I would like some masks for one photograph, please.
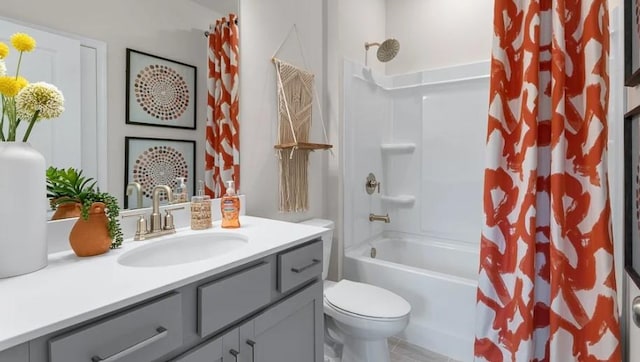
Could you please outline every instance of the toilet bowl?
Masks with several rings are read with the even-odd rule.
[[[324,294],[323,301],[325,317],[325,338],[326,344],[340,343],[342,350],[342,362],[390,362],[387,338],[403,331],[409,321],[411,306],[405,299],[385,289],[368,284],[343,279],[338,282],[326,281],[334,225],[331,220],[312,219],[301,223],[327,228],[326,232],[322,234],[324,262],[323,266]]]

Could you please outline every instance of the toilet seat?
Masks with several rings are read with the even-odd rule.
[[[346,280],[342,280],[325,289],[324,295],[324,299],[330,307],[341,313],[356,317],[374,320],[395,320],[405,318],[410,312],[411,308],[409,303],[401,297],[385,289],[373,285]]]

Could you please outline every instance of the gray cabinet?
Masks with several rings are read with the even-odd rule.
[[[286,290],[298,290],[284,296],[252,318],[240,323],[220,337],[214,338],[195,347],[177,358],[176,362],[297,362],[322,362],[324,333],[323,324],[323,283],[320,277],[322,268],[317,268],[315,260],[322,260],[321,242],[315,242],[278,254],[277,259],[278,290],[284,285]],[[251,281],[244,281],[242,285],[256,285],[256,281],[264,283],[268,273],[263,265],[259,265],[243,272],[199,288],[200,303],[210,298],[212,288],[219,288],[221,282],[234,284],[239,280],[245,279],[247,275],[252,275]],[[236,310],[244,308],[248,311],[256,307],[246,308],[251,302],[244,300],[237,300],[236,306],[224,308],[225,303],[218,303],[217,313],[223,313],[226,309],[237,318]],[[200,315],[200,319],[210,320],[211,316]],[[255,288],[257,295],[262,295],[261,288]],[[223,300],[221,288],[216,295]]]
[[[247,359],[242,361],[261,362],[288,361],[305,362],[323,362],[323,318],[322,281],[320,280],[296,294],[284,300],[263,313],[253,320],[253,338],[246,338],[240,348],[246,354],[252,355],[253,359]],[[249,345],[249,341],[255,342],[253,346]]]
[[[198,287],[198,311],[199,319],[198,329],[200,337],[205,337],[210,334],[249,314],[271,302],[271,263],[265,262],[220,280]]]
[[[182,343],[182,307],[180,294],[173,293],[165,297],[109,318],[55,337],[49,340],[49,354],[50,362],[87,362],[114,361],[123,362],[150,361],[160,357],[179,347]]]
[[[233,362],[323,362],[323,333],[322,282],[318,281],[276,304],[243,324],[220,337],[204,343],[187,352],[175,360],[175,362],[206,362],[210,361]]]
[[[185,352],[181,355],[170,362],[237,362],[241,361],[240,350],[239,345],[240,341],[239,336],[239,328],[235,328],[221,336],[207,341]]]
[[[321,242],[316,242],[278,254],[278,290],[281,292],[287,292],[315,277],[322,274],[322,260],[323,246]]]
[[[28,343],[25,343],[18,345],[3,351],[0,351],[0,362],[29,362],[29,352]]]
[[[323,362],[323,289],[321,277],[322,241],[313,241],[251,262],[181,287],[171,292],[156,296],[145,301],[38,338],[29,342],[0,352],[0,362],[72,362],[77,361],[166,362]]]

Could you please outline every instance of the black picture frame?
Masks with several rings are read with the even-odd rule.
[[[640,289],[640,105],[625,114],[624,123],[624,201],[625,206],[624,219],[624,263],[625,269],[632,280]]]
[[[140,184],[143,197],[142,207],[151,207],[151,195],[153,187],[161,184],[170,186],[173,191],[179,185],[175,177],[186,177],[187,195],[194,195],[195,185],[195,174],[196,142],[192,140],[134,137],[125,137],[124,210],[132,206],[129,198],[135,200],[136,195],[126,196],[127,185],[131,182],[136,182]]]
[[[625,85],[631,87],[640,84],[640,21],[638,9],[638,0],[625,0],[624,4],[625,54]]]
[[[197,67],[158,56],[127,48],[126,53],[126,123],[129,124],[186,129],[196,129],[197,101]]]

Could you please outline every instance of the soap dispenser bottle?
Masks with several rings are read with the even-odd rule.
[[[224,228],[239,228],[240,226],[239,218],[240,208],[240,200],[235,191],[234,186],[234,181],[228,181],[226,193],[221,200],[221,214],[222,218],[221,227]]]
[[[174,193],[174,198],[173,203],[178,203],[187,202],[188,200],[187,188],[185,183],[187,178],[183,177],[177,177],[176,180],[178,181],[178,185]]]
[[[190,207],[191,211],[191,230],[203,230],[212,227],[211,212],[211,201],[209,196],[204,194],[204,182],[200,180],[198,183],[198,187],[196,196],[193,195]]]

